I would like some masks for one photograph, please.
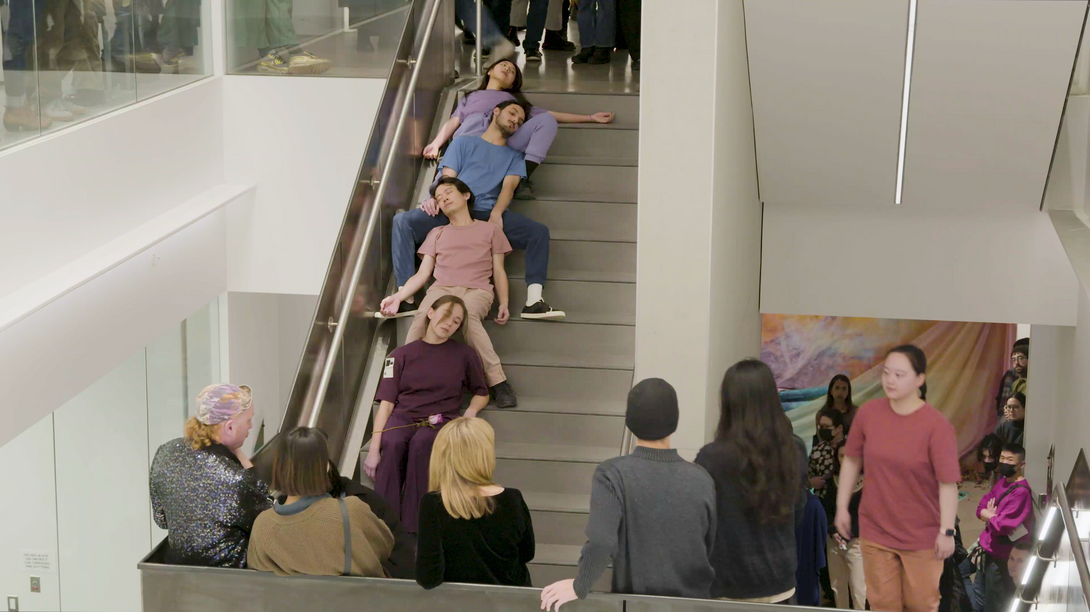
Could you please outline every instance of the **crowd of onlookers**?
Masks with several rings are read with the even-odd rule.
[[[526,62],[542,62],[542,50],[570,53],[576,50],[576,45],[568,40],[567,31],[570,17],[574,16],[577,22],[580,42],[579,52],[570,58],[572,65],[589,64],[610,64],[614,50],[628,50],[633,71],[639,71],[642,0],[481,0],[481,24],[477,25],[476,0],[456,0],[456,16],[463,33],[463,43],[470,45],[475,44],[479,35],[483,52],[494,60],[514,58],[521,44]],[[525,28],[525,38],[520,42],[517,32]]]
[[[604,461],[593,473],[586,537],[576,577],[549,585],[541,592],[542,608],[553,609],[585,596],[612,563],[612,592],[772,603],[818,604],[818,571],[827,555],[829,582],[838,606],[878,610],[997,609],[1011,600],[1013,582],[1025,560],[1034,523],[1032,495],[1024,476],[1025,450],[1010,440],[984,453],[985,471],[994,485],[976,510],[985,527],[978,543],[964,551],[956,516],[961,471],[954,428],[926,399],[926,357],[916,346],[895,347],[885,359],[881,378],[885,396],[857,407],[852,403],[850,381],[840,375],[830,383],[826,403],[817,416],[818,434],[809,458],[782,407],[772,371],[760,360],[742,360],[725,372],[720,391],[720,419],[713,439],[690,464],[670,445],[680,416],[675,389],[662,379],[644,379],[629,392],[624,423],[637,439],[633,453]],[[446,347],[462,359],[457,398],[439,398],[430,418],[385,427],[384,436],[406,429],[426,432],[427,452],[382,458],[403,470],[415,460],[417,500],[381,482],[377,492],[338,474],[322,432],[301,426],[274,442],[270,482],[263,483],[240,448],[249,431],[254,409],[249,388],[219,384],[203,390],[183,436],[160,447],[151,468],[151,493],[156,523],[169,531],[164,562],[250,568],[282,574],[412,577],[426,589],[447,582],[531,586],[527,564],[536,556],[531,515],[520,492],[495,481],[495,442],[493,428],[476,414],[488,403],[483,369],[473,350],[457,342]],[[408,352],[396,353],[385,368],[382,401],[398,404],[408,399],[396,393],[405,378]],[[424,344],[452,334],[462,323],[448,300],[446,312],[432,311]],[[464,390],[476,397],[464,417],[457,414]],[[428,412],[424,399],[413,410]]]

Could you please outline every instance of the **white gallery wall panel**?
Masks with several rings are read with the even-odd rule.
[[[1075,323],[1079,282],[1048,214],[1039,212],[982,214],[968,211],[922,211],[899,207],[863,209],[818,209],[807,206],[765,206],[762,252],[761,312],[766,313],[1035,324],[1069,326]],[[1012,248],[1012,239],[1017,239],[1018,248]]]
[[[1039,210],[1086,10],[1087,2],[1064,0],[982,2],[977,0],[919,0],[908,125],[903,205],[907,206],[950,209],[1028,211]]]
[[[909,0],[749,0],[744,4],[761,198],[766,203],[798,203],[872,206],[894,203]]]

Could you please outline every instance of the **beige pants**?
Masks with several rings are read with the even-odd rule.
[[[563,21],[562,10],[563,0],[549,0],[549,4],[548,9],[545,28],[548,30],[560,30],[563,26]],[[510,25],[514,27],[526,27],[527,23],[527,19],[529,0],[513,0],[510,17]]]
[[[943,560],[936,557],[932,549],[910,551],[893,549],[865,540],[861,542],[868,599],[874,612],[937,612],[940,600],[939,584],[944,566]]]
[[[462,299],[467,308],[466,343],[477,351],[483,363],[487,384],[491,387],[506,380],[499,358],[485,329],[482,322],[490,310],[493,302],[493,292],[480,289],[474,289],[462,287],[440,287],[433,284],[427,292],[407,334],[406,343],[415,341],[423,337],[427,326],[427,313],[433,303],[439,298],[446,295],[453,295]]]
[[[852,607],[856,610],[864,610],[867,595],[862,551],[859,538],[855,538],[848,542],[846,551],[840,548],[835,538],[829,537],[827,545],[827,559],[831,585],[835,595],[836,607],[840,609],[849,609],[849,587],[850,587]]]

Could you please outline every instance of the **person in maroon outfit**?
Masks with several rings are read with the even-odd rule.
[[[376,398],[382,402],[374,421],[374,432],[363,470],[375,483],[375,489],[399,515],[405,531],[417,534],[419,502],[429,488],[429,465],[433,444],[440,429],[447,423],[459,417],[464,391],[474,396],[464,416],[473,417],[488,404],[489,396],[482,363],[476,351],[461,341],[465,338],[466,306],[459,297],[447,295],[435,300],[427,314],[427,328],[423,338],[395,349],[385,361],[383,375]]]

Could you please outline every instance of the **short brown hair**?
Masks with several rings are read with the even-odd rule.
[[[328,440],[325,434],[317,429],[306,427],[298,427],[289,433],[280,444],[275,458],[271,480],[271,488],[280,494],[291,496],[312,496],[328,493],[330,489]]]

